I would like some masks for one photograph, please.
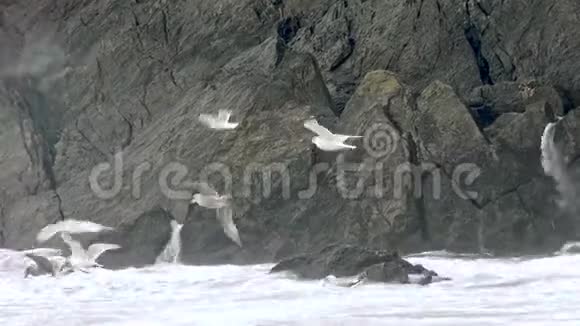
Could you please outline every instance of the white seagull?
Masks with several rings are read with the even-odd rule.
[[[38,256],[50,257],[55,256],[61,256],[63,252],[59,249],[49,248],[35,248],[33,249],[24,250],[20,251],[20,252],[25,255],[30,254]]]
[[[318,123],[317,119],[309,119],[304,123],[304,127],[317,134],[318,136],[313,137],[312,142],[320,149],[324,151],[339,151],[349,149],[356,149],[356,146],[348,145],[344,143],[347,139],[352,138],[362,138],[362,136],[354,136],[348,135],[334,134],[326,128]]]
[[[203,207],[211,209],[216,209],[216,215],[217,219],[221,224],[225,234],[239,246],[242,247],[242,243],[236,226],[233,221],[233,213],[231,205],[231,197],[227,195],[220,195],[206,183],[196,183],[195,186],[200,192],[193,195],[192,204],[197,204]]]
[[[24,276],[26,278],[30,275],[37,276],[46,274],[50,274],[54,277],[58,276],[62,274],[67,274],[73,271],[72,267],[68,259],[59,255],[55,255],[47,256],[39,254],[31,253],[26,253],[25,256],[33,262],[26,268]]]
[[[96,262],[96,261],[100,255],[109,250],[119,249],[122,247],[116,244],[98,243],[90,245],[87,250],[83,248],[79,241],[73,240],[69,233],[63,231],[60,235],[62,239],[69,247],[71,251],[71,254],[68,260],[73,269],[84,271],[83,268],[101,267],[103,266]]]
[[[228,122],[231,116],[231,111],[227,110],[219,110],[217,115],[205,114],[199,114],[199,121],[208,127],[212,129],[223,130],[232,130],[238,127],[239,123]]]
[[[88,221],[83,221],[71,219],[66,220],[57,222],[57,223],[47,225],[38,233],[36,238],[38,242],[44,242],[48,240],[56,234],[60,232],[66,232],[71,234],[84,233],[96,233],[106,231],[112,231],[114,228],[109,227],[96,223]]]

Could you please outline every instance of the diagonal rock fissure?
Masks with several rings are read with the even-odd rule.
[[[57,201],[57,208],[61,219],[64,220],[65,216],[62,207],[62,199],[57,190],[58,186],[54,169],[56,153],[55,145],[59,141],[60,135],[59,126],[50,125],[51,121],[58,121],[52,115],[57,114],[49,109],[49,102],[45,94],[29,86],[15,82],[12,86],[12,99],[14,104],[19,110],[18,116],[20,132],[24,146],[33,167],[39,168],[38,172],[42,171],[43,175],[37,173],[36,177],[38,178],[36,187],[32,190],[35,194],[41,185],[44,177],[48,183],[48,190],[53,192]],[[27,83],[34,83],[34,80],[28,80]],[[26,120],[31,123],[26,124]],[[28,128],[24,127],[28,124]]]
[[[480,11],[487,17],[488,17],[492,14],[491,13],[489,10],[484,7],[480,1],[476,1],[475,4]]]
[[[161,10],[162,24],[162,25],[164,40],[166,47],[170,46],[169,45],[169,31],[167,14],[165,10]]]
[[[471,48],[473,52],[476,63],[479,71],[481,83],[489,85],[493,85],[494,83],[491,76],[491,70],[490,65],[488,61],[483,54],[481,37],[481,33],[477,27],[473,22],[471,18],[471,13],[469,7],[470,0],[465,0],[465,12],[467,17],[467,21],[464,27],[464,33],[465,37]]]
[[[75,127],[77,131],[83,140],[88,144],[98,153],[106,160],[109,156],[102,150],[86,135],[82,129],[79,124],[80,122],[80,118],[77,118],[75,122]]]
[[[429,229],[429,225],[425,205],[424,196],[422,195],[420,196],[413,196],[414,200],[415,207],[417,208],[417,215],[420,226],[421,236],[423,241],[430,241],[431,237]],[[418,147],[412,135],[408,133],[407,137],[407,141],[409,150],[409,163],[413,166],[418,166],[421,164],[420,159],[418,153]],[[427,180],[423,174],[421,174],[421,185],[423,188]]]
[[[417,25],[418,21],[421,17],[422,10],[423,8],[424,0],[420,0],[419,7],[418,5],[417,13],[415,19],[413,23],[413,31],[416,32],[417,30]]]
[[[57,209],[59,214],[60,220],[64,221],[66,218],[63,209],[63,202],[61,197],[56,188],[54,189],[53,189],[55,197],[57,200]]]
[[[341,54],[330,66],[329,71],[334,71],[344,64],[352,55],[356,46],[356,42],[352,34],[352,22],[347,18],[345,18],[347,27],[348,34],[347,38],[348,48],[344,51]]]
[[[276,61],[275,65],[278,66],[283,60],[286,50],[287,52],[288,45],[297,34],[301,27],[301,23],[298,17],[287,17],[282,20],[278,23],[277,30],[276,56]]]

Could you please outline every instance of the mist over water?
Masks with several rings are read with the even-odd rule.
[[[323,281],[299,281],[287,274],[267,274],[272,265],[199,267],[176,265],[157,265],[142,269],[128,269],[119,271],[97,270],[90,274],[76,273],[60,278],[42,277],[23,279],[21,271],[4,271],[0,276],[0,324],[7,325],[284,325],[449,325],[577,325],[580,315],[577,308],[580,304],[580,277],[576,268],[580,263],[580,255],[567,255],[530,259],[496,259],[451,255],[439,251],[408,258],[412,263],[420,263],[454,280],[425,286],[407,285],[366,284],[353,288],[339,287]]]

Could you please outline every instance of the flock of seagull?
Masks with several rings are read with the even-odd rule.
[[[48,248],[37,248],[20,252],[31,261],[25,271],[25,278],[31,275],[34,276],[49,274],[53,276],[65,275],[77,271],[88,273],[90,269],[104,267],[96,261],[105,251],[120,249],[120,245],[105,243],[96,243],[91,245],[86,249],[82,246],[80,242],[72,238],[71,234],[88,233],[96,233],[113,230],[113,228],[88,221],[82,221],[71,219],[66,220],[45,226],[37,235],[36,239],[39,244],[47,241],[57,234],[69,248],[71,254],[65,257],[60,249]]]
[[[221,195],[208,185],[203,183],[197,183],[197,187],[200,193],[194,194],[191,203],[198,204],[203,207],[217,210],[217,218],[223,228],[226,235],[237,244],[241,247],[242,245],[238,231],[232,217],[231,196],[227,195]],[[362,138],[362,136],[345,135],[333,133],[323,126],[319,124],[315,118],[312,117],[304,122],[304,127],[317,135],[311,140],[314,145],[321,150],[327,152],[333,152],[356,149],[356,146],[344,143],[349,139],[353,138]],[[556,123],[564,117],[557,117],[556,121],[547,125],[542,140],[541,148],[542,152],[542,164],[547,174],[552,175],[559,179],[561,172],[558,171],[557,167],[563,165],[554,163],[561,156],[556,150],[553,141]],[[203,114],[199,115],[199,121],[203,124],[212,129],[221,130],[232,130],[239,126],[239,123],[233,123],[229,121],[231,116],[231,111],[224,110],[220,110],[217,115]]]
[[[343,150],[356,149],[356,146],[347,144],[344,142],[351,138],[361,138],[364,136],[357,136],[337,134],[333,133],[323,126],[319,124],[317,120],[312,117],[304,122],[304,127],[318,135],[312,138],[312,142],[320,149],[324,151],[334,152]],[[210,129],[219,130],[231,130],[235,129],[239,126],[240,122],[230,122],[232,112],[227,110],[219,110],[217,114],[200,114],[198,120]]]
[[[194,183],[195,187],[200,192],[193,195],[192,204],[197,204],[205,208],[216,210],[216,216],[226,235],[239,246],[242,247],[242,243],[236,226],[233,221],[232,199],[230,195],[221,195],[209,185],[205,183]],[[362,136],[357,136],[337,134],[333,133],[323,126],[319,124],[317,120],[312,117],[304,122],[304,127],[317,135],[312,138],[312,143],[322,151],[333,152],[356,149],[356,146],[344,143],[351,138],[362,138]],[[208,128],[216,130],[233,130],[239,126],[240,122],[230,122],[232,112],[227,110],[219,110],[217,114],[200,114],[198,120]]]
[[[30,263],[25,271],[25,277],[49,274],[53,276],[63,275],[78,271],[88,273],[90,269],[104,267],[96,261],[105,251],[121,249],[120,245],[105,243],[95,243],[84,249],[80,242],[73,239],[71,234],[107,232],[115,229],[93,222],[68,219],[44,227],[36,236],[37,243],[42,243],[47,241],[58,234],[70,250],[70,255],[65,257],[60,249],[48,248],[38,248],[21,251],[24,256],[28,258]],[[216,210],[216,218],[223,228],[225,235],[242,248],[242,242],[237,228],[233,220],[232,198],[230,194],[221,195],[207,183],[197,182],[193,187],[198,192],[192,194],[191,204],[196,204],[204,208]],[[312,138],[312,143],[322,151],[333,152],[356,149],[356,146],[344,143],[351,138],[359,138],[363,136],[357,136],[334,134],[324,127],[313,117],[304,122],[304,127],[317,135]],[[207,127],[214,130],[232,130],[237,128],[241,123],[229,121],[233,113],[227,110],[219,110],[217,114],[200,114],[198,120]]]

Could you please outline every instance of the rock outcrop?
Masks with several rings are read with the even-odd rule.
[[[545,124],[564,114],[557,136],[572,170],[577,170],[580,150],[579,114],[580,92],[580,31],[572,13],[580,11],[580,3],[573,0],[526,1],[522,0],[374,1],[285,0],[282,8],[266,0],[134,1],[36,1],[0,2],[0,246],[17,249],[32,248],[35,234],[45,225],[64,218],[87,219],[118,229],[109,241],[121,244],[126,250],[108,253],[101,258],[110,267],[151,264],[170,238],[170,219],[183,223],[181,261],[191,264],[248,263],[278,260],[302,252],[314,252],[337,242],[371,248],[395,248],[403,252],[444,249],[466,252],[488,251],[504,254],[553,251],[579,237],[577,217],[558,210],[554,182],[543,174],[540,164],[540,137]],[[205,178],[220,190],[234,195],[234,218],[245,247],[239,248],[224,236],[212,210],[188,206],[189,182]],[[312,115],[334,132],[365,136],[353,142],[358,149],[340,154],[324,153],[313,147],[310,134],[301,124]],[[211,131],[196,121],[200,113],[212,113],[229,108],[241,126],[230,132]]]
[[[360,247],[340,245],[331,245],[315,253],[300,255],[283,260],[271,269],[271,273],[289,271],[302,278],[309,279],[321,279],[330,275],[337,277],[347,277],[361,274],[361,278],[373,282],[398,283],[409,283],[409,275],[422,275],[427,280],[421,283],[429,284],[434,277],[438,277],[437,273],[427,269],[420,265],[414,265],[404,260],[395,252],[388,251],[372,250]]]

